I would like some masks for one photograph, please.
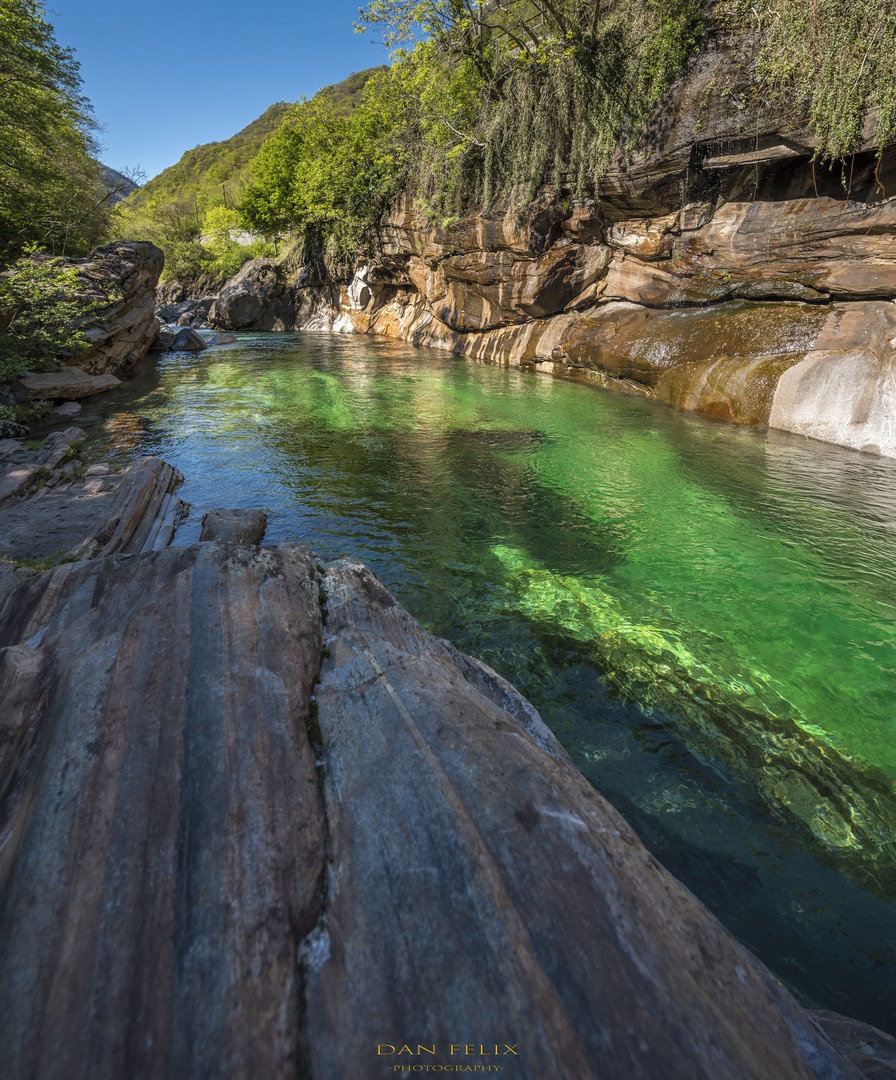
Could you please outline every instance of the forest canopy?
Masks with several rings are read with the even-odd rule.
[[[808,106],[820,161],[844,158],[860,145],[866,120],[873,119],[873,143],[879,150],[896,136],[896,11],[889,0],[469,0],[370,0],[357,29],[375,32],[392,52],[392,66],[367,83],[359,107],[344,117],[314,99],[289,108],[278,131],[266,141],[253,165],[253,179],[239,208],[246,227],[268,235],[295,233],[330,256],[360,254],[375,245],[376,229],[399,193],[410,194],[423,214],[445,225],[500,191],[530,197],[541,184],[562,179],[579,194],[596,193],[614,152],[635,142],[653,108],[713,29],[733,28],[751,35],[756,45],[755,93]]]
[[[36,0],[0,0],[0,264],[7,265],[16,259],[28,245],[37,244],[56,254],[83,254],[108,235],[111,209],[110,189],[102,168],[95,159],[97,126],[89,103],[81,94],[79,67],[72,50],[57,44],[52,26],[45,20],[43,6]]]

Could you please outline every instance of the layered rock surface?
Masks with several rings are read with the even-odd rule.
[[[493,1065],[522,1078],[845,1078],[859,1075],[768,973],[647,853],[621,817],[578,774],[532,707],[490,669],[426,634],[361,563],[347,559],[322,568],[300,543],[263,548],[215,542],[59,567],[15,587],[0,603],[0,1035],[6,1077],[381,1077],[401,1065]]]
[[[381,228],[378,256],[347,281],[322,281],[322,264],[309,265],[292,279],[271,260],[255,260],[227,285],[208,313],[210,324],[229,329],[322,329],[380,334],[644,395],[715,418],[787,430],[896,457],[896,320],[896,150],[878,158],[868,150],[873,117],[869,117],[864,145],[844,168],[812,163],[815,141],[798,107],[786,113],[758,92],[750,40],[719,36],[662,100],[629,158],[621,147],[595,198],[577,198],[572,183],[544,189],[531,202],[521,190],[476,210],[447,229],[434,228],[406,201]]]
[[[95,375],[114,373],[141,358],[153,343],[160,324],[155,315],[155,290],[164,265],[164,255],[160,249],[146,241],[117,241],[93,251],[87,260],[67,260],[76,269],[79,282],[88,296],[100,301],[101,306],[91,318],[91,324],[84,335],[90,349],[78,357],[78,368]]]

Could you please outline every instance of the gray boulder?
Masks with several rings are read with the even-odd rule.
[[[200,541],[224,541],[245,544],[258,544],[264,536],[267,522],[266,513],[257,509],[218,509],[209,511],[203,516]]]
[[[170,346],[170,351],[184,351],[197,352],[205,350],[208,347],[203,337],[190,327],[185,327],[178,332]]]
[[[270,259],[257,259],[248,261],[237,275],[225,284],[209,310],[208,321],[211,327],[227,330],[251,329],[268,330],[282,329],[292,325],[295,315],[295,290],[282,281],[277,263]]]

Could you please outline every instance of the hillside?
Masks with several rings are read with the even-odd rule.
[[[124,201],[123,209],[138,210],[152,203],[177,203],[194,208],[197,202],[202,210],[225,199],[229,203],[237,200],[248,180],[250,165],[267,136],[277,129],[288,105],[281,101],[272,105],[260,116],[231,138],[198,146],[185,152],[176,164],[164,170]],[[358,104],[362,90],[369,77],[383,68],[377,67],[353,73],[339,83],[322,88],[319,93],[328,95],[334,102],[339,113],[346,115]]]

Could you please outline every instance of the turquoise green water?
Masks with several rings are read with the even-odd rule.
[[[197,356],[166,355],[157,372],[121,388],[90,436],[98,454],[118,462],[151,452],[178,466],[188,478],[181,495],[195,506],[176,543],[195,540],[202,511],[217,506],[262,506],[269,514],[267,541],[302,539],[324,559],[350,553],[363,557],[425,626],[493,665],[532,698],[592,781],[612,797],[662,859],[806,997],[893,1027],[893,989],[878,968],[896,955],[896,922],[893,918],[896,733],[893,705],[896,628],[896,464],[798,439],[734,429],[593,389],[383,341],[307,335],[261,335]]]

